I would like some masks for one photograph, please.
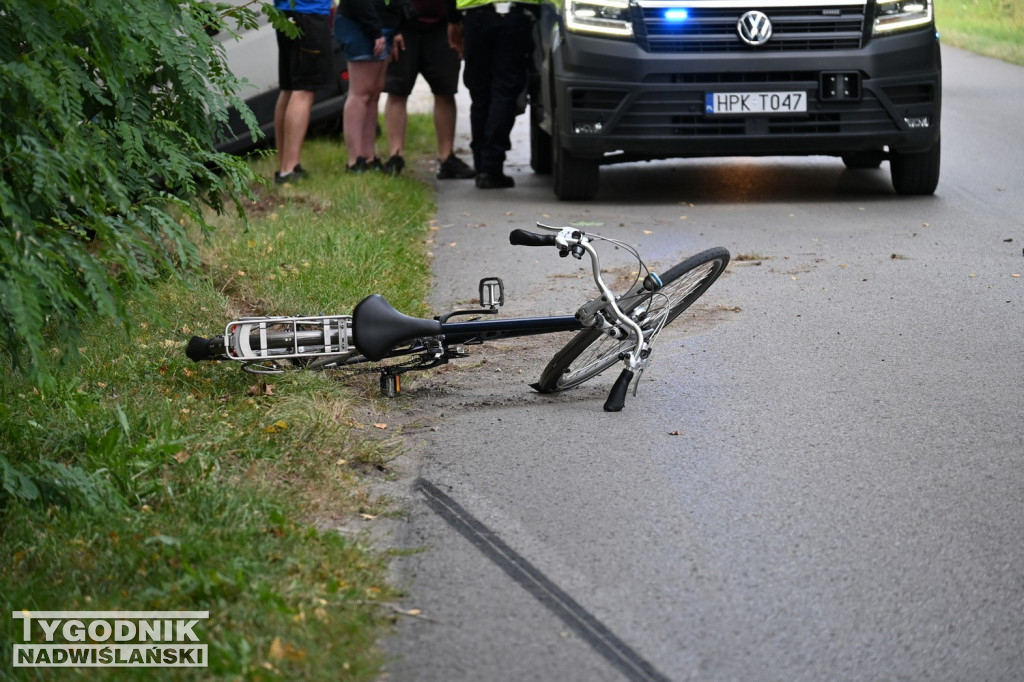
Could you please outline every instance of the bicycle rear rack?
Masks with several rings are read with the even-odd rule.
[[[228,323],[225,328],[225,351],[230,358],[241,360],[256,360],[298,358],[345,354],[354,349],[352,338],[350,314],[329,316],[244,318]],[[283,334],[290,346],[276,348],[267,348],[268,332],[278,338]]]

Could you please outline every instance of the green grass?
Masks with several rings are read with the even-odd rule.
[[[344,149],[334,140],[310,140],[302,161],[315,175],[297,186],[260,188],[247,226],[236,219],[217,218],[218,230],[202,245],[204,271],[187,281],[154,282],[154,296],[137,302],[128,331],[98,320],[88,323],[81,349],[82,365],[41,392],[14,373],[0,377],[0,609],[0,678],[51,679],[46,669],[11,668],[11,643],[21,641],[21,627],[8,615],[15,610],[209,610],[211,618],[195,631],[209,647],[209,669],[61,669],[59,678],[376,680],[383,660],[375,643],[395,618],[388,603],[398,595],[385,579],[389,558],[360,537],[331,529],[357,515],[389,513],[389,501],[375,498],[369,488],[373,477],[386,476],[396,445],[366,435],[363,425],[379,408],[370,381],[340,381],[327,375],[299,373],[259,380],[233,364],[192,364],[182,353],[189,336],[219,334],[227,321],[239,315],[345,313],[368,292],[382,293],[403,310],[424,312],[429,270],[424,244],[433,210],[430,190],[415,178],[344,174]],[[430,154],[429,117],[418,116],[410,123],[410,154]],[[272,175],[272,158],[253,161],[262,176]]]
[[[1024,3],[1020,0],[937,0],[935,8],[937,25],[943,43],[1024,66]]]

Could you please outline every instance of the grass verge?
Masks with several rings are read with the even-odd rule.
[[[1024,65],[1024,4],[1017,0],[937,0],[935,7],[937,24],[943,43],[1020,65]]]
[[[56,669],[12,667],[12,645],[23,641],[22,625],[9,615],[20,610],[209,610],[209,618],[194,629],[200,643],[208,645],[209,667],[194,669],[60,668],[59,678],[370,680],[378,676],[383,657],[374,644],[395,616],[387,603],[397,596],[385,580],[388,557],[368,546],[361,535],[337,531],[353,515],[387,513],[387,503],[367,492],[367,479],[386,474],[396,446],[361,428],[373,416],[373,394],[361,384],[303,372],[260,381],[231,364],[192,364],[182,352],[191,333],[212,336],[238,315],[345,313],[368,292],[381,292],[402,309],[423,311],[429,271],[424,243],[433,206],[429,188],[412,178],[344,174],[344,150],[336,141],[310,140],[302,161],[315,175],[296,186],[261,188],[247,227],[235,220],[218,219],[219,229],[203,247],[205,271],[191,280],[156,282],[153,297],[135,305],[130,331],[95,320],[86,331],[82,367],[40,392],[10,373],[0,379],[0,602],[0,678],[49,680]],[[432,137],[427,116],[413,116],[409,134],[410,156],[428,153]],[[272,175],[272,159],[253,162],[262,177]],[[32,642],[44,641],[37,626]]]

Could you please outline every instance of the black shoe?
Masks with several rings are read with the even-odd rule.
[[[500,173],[496,174],[484,173],[478,173],[475,179],[476,187],[482,189],[510,188],[515,186],[515,182],[513,178]]]
[[[300,165],[296,165],[289,173],[282,174],[279,172],[275,172],[274,177],[274,182],[277,184],[283,184],[304,179],[308,176],[307,172]]]
[[[404,158],[399,154],[394,154],[382,165],[382,171],[386,174],[397,176],[401,173],[405,166]]]
[[[365,173],[369,168],[364,157],[357,157],[356,161],[353,164],[346,167],[347,172],[356,174]]]
[[[366,162],[366,166],[368,170],[379,172],[384,172],[384,167],[382,163],[379,158],[375,157],[371,160]]]
[[[439,165],[436,175],[437,179],[469,179],[476,176],[476,171],[471,167],[452,153],[447,159],[439,160]]]

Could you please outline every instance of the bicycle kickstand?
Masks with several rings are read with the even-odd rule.
[[[401,391],[401,379],[399,374],[386,370],[382,370],[379,381],[380,390],[383,397],[392,398],[396,397]]]

